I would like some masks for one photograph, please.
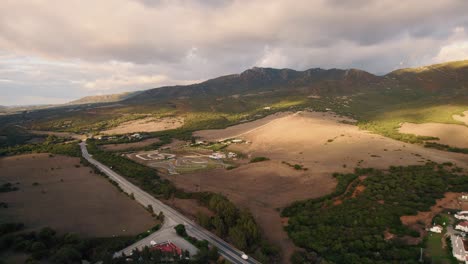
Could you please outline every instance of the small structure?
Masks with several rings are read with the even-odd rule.
[[[271,110],[271,107],[265,107],[262,109],[267,110]]]
[[[129,137],[131,138],[136,139],[141,139],[142,138],[141,134],[137,133],[133,134]]]
[[[209,155],[209,158],[213,159],[218,160],[226,158],[226,154],[219,152],[214,152],[213,154]]]
[[[468,221],[465,221],[458,223],[455,228],[455,229],[460,230],[466,232],[468,232]]]
[[[460,236],[452,235],[451,236],[452,254],[457,260],[462,261],[466,263],[468,263],[467,259],[468,255],[468,243],[461,238]]]
[[[432,226],[429,230],[432,232],[437,233],[442,233],[443,229],[443,227],[439,225],[434,225],[436,226]]]
[[[244,141],[241,139],[234,139],[230,142],[235,143],[241,143]]]
[[[232,152],[229,152],[227,156],[229,158],[233,158],[237,157],[237,154]]]
[[[152,245],[150,249],[153,250],[158,250],[165,253],[169,253],[180,256],[182,255],[182,249],[181,249],[171,242],[167,241],[167,242],[160,243]]]
[[[461,220],[468,220],[468,211],[462,211],[458,212],[458,213],[454,215],[455,218]]]

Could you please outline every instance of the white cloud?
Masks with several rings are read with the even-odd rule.
[[[247,0],[204,1],[166,0],[151,1],[143,0],[16,0],[0,2],[0,78],[11,82],[0,81],[0,92],[13,98],[30,94],[35,96],[68,98],[72,99],[96,93],[143,89],[156,86],[190,82],[242,71],[253,66],[305,69],[313,67],[359,68],[376,73],[384,73],[399,67],[408,67],[448,60],[466,59],[466,44],[468,40],[464,29],[468,27],[468,0],[429,1],[425,0],[400,1],[388,0],[366,0],[352,1],[330,0],[279,0],[275,1]]]

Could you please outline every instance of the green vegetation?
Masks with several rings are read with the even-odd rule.
[[[428,259],[426,259],[427,263],[442,264],[446,264],[459,263],[454,258],[450,249],[448,246],[443,249],[443,242],[441,242],[447,238],[441,234],[433,233],[429,233],[425,240],[426,248],[426,254]],[[448,245],[450,244],[450,240],[448,240]]]
[[[7,182],[8,183],[5,183],[1,185],[0,186],[0,193],[7,192],[17,191],[19,188],[15,186],[11,183]]]
[[[30,133],[29,133],[23,128],[19,126],[15,126],[11,125],[10,126],[6,126],[2,128],[0,126],[0,148],[4,148],[22,144],[24,144],[33,139],[36,138],[40,139],[45,137],[46,136],[34,135]]]
[[[10,147],[0,148],[0,156],[12,155],[16,155],[26,153],[49,153],[65,155],[76,157],[81,157],[81,152],[77,143],[77,141],[70,141],[65,138],[61,138],[54,136],[48,136],[43,143],[35,144],[30,144],[18,145]]]
[[[452,152],[468,154],[468,148],[464,148],[452,147],[447,145],[431,142],[426,142],[424,146],[428,148],[434,148],[440,150],[448,151]]]
[[[309,168],[305,168],[303,165],[297,164],[292,164],[285,161],[282,161],[282,163],[296,170],[302,170],[307,171],[308,169]]]
[[[11,250],[17,252],[22,252],[29,255],[28,263],[35,263],[39,261],[45,261],[48,263],[78,263],[83,259],[94,262],[104,259],[104,263],[114,263],[112,260],[112,254],[117,250],[130,244],[133,238],[97,238],[83,239],[74,234],[69,233],[63,234],[58,234],[55,230],[48,228],[44,228],[37,232],[33,232],[23,231],[24,225],[20,223],[10,223],[0,225],[0,252]]]
[[[94,140],[88,140],[87,143],[88,149],[95,159],[105,164],[141,187],[141,188],[157,197],[169,198],[176,190],[172,183],[166,180],[161,179],[157,174],[155,170],[135,162],[119,155],[100,150],[96,145]]]
[[[270,159],[266,157],[255,157],[251,159],[250,162],[250,163],[254,163],[258,162],[267,161]]]
[[[334,193],[321,198],[298,202],[287,208],[282,212],[284,216],[290,217],[287,230],[296,245],[318,254],[335,263],[393,263],[401,261],[408,263],[417,263],[419,256],[419,247],[407,245],[403,241],[406,236],[419,236],[419,233],[403,225],[399,218],[404,215],[413,215],[420,211],[427,211],[434,204],[436,199],[442,198],[445,192],[466,190],[468,186],[468,177],[454,174],[444,165],[438,165],[434,163],[428,163],[424,165],[401,167],[391,167],[386,171],[371,169],[358,169],[352,174],[334,174],[338,181],[338,185]],[[359,176],[368,176],[359,183],[365,186],[365,190],[356,197],[352,198],[349,194],[348,186],[352,187]],[[332,205],[329,200],[344,194],[345,198],[341,204]],[[383,235],[386,230],[395,235],[396,239],[385,240]]]

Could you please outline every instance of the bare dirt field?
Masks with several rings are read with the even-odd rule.
[[[151,117],[141,119],[122,123],[118,127],[103,131],[100,133],[107,135],[123,134],[139,132],[153,132],[174,129],[181,127],[184,123],[184,119],[179,117],[167,117],[158,119]]]
[[[29,228],[33,229],[48,226],[62,232],[73,232],[84,236],[101,237],[107,237],[115,235],[135,235],[155,225],[154,221],[149,213],[145,209],[125,195],[121,193],[102,176],[93,173],[89,167],[82,166],[79,159],[65,156],[55,156],[51,157],[47,154],[30,154],[8,157],[0,159],[0,183],[9,182],[13,184],[18,183],[19,190],[0,194],[0,200],[7,203],[10,208],[2,209],[2,221],[11,221],[22,222]]]
[[[468,124],[468,111],[464,111],[462,115],[454,115],[451,117],[455,120],[465,123],[467,126]]]
[[[423,136],[431,136],[440,138],[436,142],[452,146],[463,148],[468,148],[468,128],[467,126],[452,124],[430,123],[417,124],[411,123],[405,123],[400,127],[399,132],[403,133],[412,134]]]
[[[104,150],[109,151],[124,151],[133,149],[142,148],[150,145],[156,143],[160,142],[160,138],[151,138],[136,142],[131,143],[115,144],[103,145],[100,147]]]
[[[207,130],[194,133],[205,140],[212,141],[229,138],[238,138],[252,142],[248,144],[232,144],[227,149],[242,152],[250,158],[260,156],[269,157],[270,161],[249,164],[230,171],[220,169],[209,172],[169,176],[178,186],[195,191],[198,187],[203,191],[221,192],[239,205],[249,208],[256,218],[268,239],[280,246],[284,255],[284,261],[288,260],[294,246],[283,229],[281,219],[277,208],[282,208],[295,201],[322,196],[332,191],[336,183],[331,175],[335,172],[351,172],[357,166],[385,169],[392,165],[401,165],[422,164],[430,160],[437,162],[451,162],[463,167],[468,168],[468,158],[465,154],[450,153],[405,143],[360,130],[355,126],[340,122],[348,119],[337,116],[333,113],[300,112],[296,113],[279,113],[266,118],[220,130]],[[304,166],[307,170],[295,170],[281,161]]]

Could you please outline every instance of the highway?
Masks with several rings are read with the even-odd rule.
[[[83,157],[89,162],[95,166],[118,184],[125,192],[129,194],[133,193],[135,200],[146,207],[151,204],[155,213],[162,211],[165,216],[165,224],[168,223],[184,224],[189,235],[201,240],[207,240],[212,245],[217,247],[219,252],[224,258],[232,263],[238,264],[253,263],[258,264],[259,262],[251,258],[251,257],[247,260],[242,259],[242,252],[215,235],[200,226],[172,208],[166,205],[127,180],[122,176],[118,174],[103,164],[92,158],[92,155],[89,154],[85,142],[81,142],[80,145]],[[157,236],[158,232],[150,235],[150,237],[137,242],[122,252],[128,253],[131,248],[141,247],[141,245],[151,240],[151,237]]]

